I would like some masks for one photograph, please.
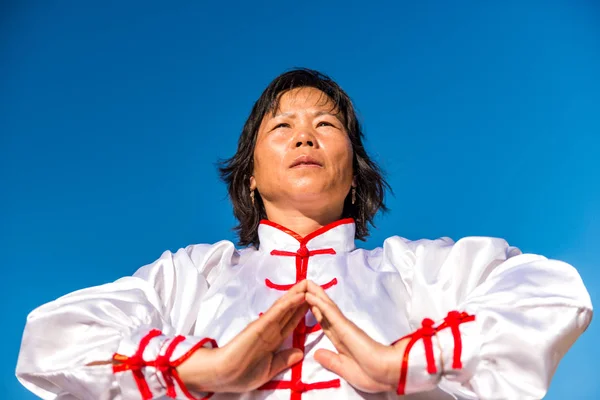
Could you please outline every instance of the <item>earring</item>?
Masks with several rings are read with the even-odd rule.
[[[351,203],[354,205],[356,201],[356,189],[354,186],[351,191]]]
[[[250,196],[253,207],[255,202],[255,197],[254,190],[251,190]]]

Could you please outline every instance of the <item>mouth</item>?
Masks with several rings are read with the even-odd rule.
[[[311,168],[317,167],[321,168],[323,166],[320,162],[313,158],[308,156],[299,156],[290,166],[290,168],[300,168],[313,167]]]

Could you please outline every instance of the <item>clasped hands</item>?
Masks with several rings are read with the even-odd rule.
[[[398,383],[401,361],[407,340],[402,340],[391,346],[384,345],[373,340],[362,330],[344,316],[337,306],[320,286],[308,280],[304,280],[293,287],[279,299],[258,319],[250,324],[239,334],[222,348],[212,349],[201,348],[177,369],[182,380],[190,389],[207,392],[234,392],[241,393],[256,389],[271,380],[278,374],[301,361],[304,356],[302,351],[294,348],[279,350],[282,343],[290,335],[309,309],[314,314],[324,333],[335,346],[338,353],[323,349],[317,350],[314,355],[315,360],[359,390],[372,393],[394,391]]]

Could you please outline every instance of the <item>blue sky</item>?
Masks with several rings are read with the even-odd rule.
[[[171,5],[164,2],[9,2],[0,11],[0,246],[4,275],[1,294],[5,310],[4,358],[0,366],[3,388],[9,399],[33,399],[13,377],[25,316],[37,306],[73,290],[115,280],[156,259],[162,251],[196,243],[234,239],[231,229],[234,223],[224,187],[219,181],[214,163],[233,154],[239,132],[256,98],[272,78],[293,66],[307,66],[332,75],[353,98],[365,126],[367,148],[384,169],[396,195],[387,198],[392,212],[378,219],[378,227],[363,247],[375,247],[391,234],[411,238],[478,235],[500,236],[524,250],[564,260],[578,267],[595,304],[599,303],[600,173],[600,6],[593,1],[546,1],[542,2],[388,2],[249,2],[229,3],[181,1]],[[598,369],[600,327],[594,322],[560,364],[547,399],[594,399],[600,392]]]

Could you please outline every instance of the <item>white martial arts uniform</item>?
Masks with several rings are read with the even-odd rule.
[[[292,285],[306,277],[322,286],[344,314],[376,341],[389,344],[413,332],[413,344],[407,352],[400,392],[408,399],[542,399],[561,358],[589,324],[592,314],[591,300],[576,269],[565,263],[522,252],[498,238],[470,237],[454,242],[448,239],[410,241],[397,236],[385,240],[383,247],[372,250],[355,249],[355,224],[350,218],[332,223],[303,238],[282,226],[264,220],[259,227],[260,248],[237,250],[231,242],[222,241],[212,245],[191,245],[174,253],[166,252],[155,262],[140,269],[133,275],[109,284],[76,291],[32,311],[27,320],[16,372],[24,386],[45,399],[100,399],[185,398],[190,395],[172,371],[199,346],[223,346],[263,312]],[[356,390],[345,381],[322,367],[312,357],[317,348],[334,348],[309,312],[282,347],[293,346],[305,350],[305,360],[256,391],[240,395],[216,393],[212,399],[397,399],[397,393],[367,394]],[[121,366],[87,364],[114,358],[122,362]]]

